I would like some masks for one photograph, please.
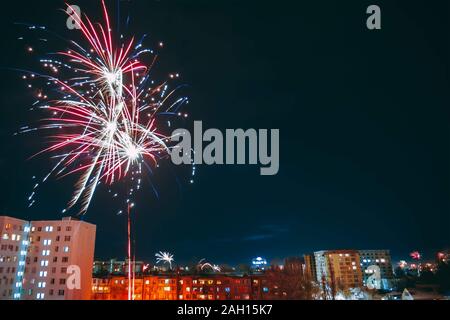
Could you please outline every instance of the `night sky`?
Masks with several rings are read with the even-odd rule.
[[[429,258],[434,251],[449,247],[450,205],[450,54],[450,9],[448,1],[218,1],[203,0],[179,1],[121,1],[121,22],[130,14],[129,33],[147,34],[150,47],[162,40],[166,45],[159,58],[156,77],[177,71],[188,88],[182,92],[190,97],[189,120],[202,120],[204,128],[280,128],[280,170],[277,176],[259,176],[259,166],[198,166],[195,184],[189,185],[182,169],[165,166],[151,178],[158,190],[158,198],[147,184],[138,196],[135,214],[137,259],[153,260],[155,251],[163,250],[173,252],[177,261],[188,262],[206,258],[215,263],[245,263],[258,254],[273,259],[324,249],[350,248],[361,249],[391,249],[394,259],[405,258],[413,250],[423,251]],[[43,147],[43,139],[37,134],[13,136],[19,127],[36,121],[35,115],[27,111],[34,100],[18,72],[10,69],[36,67],[45,50],[29,55],[24,50],[28,40],[18,41],[22,29],[15,22],[43,24],[65,37],[79,39],[77,32],[67,30],[63,1],[11,1],[2,5],[0,24],[2,38],[0,66],[1,143],[0,162],[2,177],[0,197],[0,214],[35,220],[62,218],[61,210],[72,194],[73,178],[52,181],[42,188],[35,206],[28,210],[26,200],[34,184],[32,177],[45,175],[50,165],[48,158],[27,159]],[[97,224],[96,259],[124,258],[126,250],[126,218],[117,214],[117,207],[105,189],[99,189],[85,220]],[[382,7],[382,31],[369,31],[366,27],[366,7],[375,3]],[[100,1],[73,1],[96,20],[100,19]],[[117,1],[107,1],[115,26],[118,19]]]

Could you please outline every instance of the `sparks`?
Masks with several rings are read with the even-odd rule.
[[[174,262],[174,256],[171,254],[167,252],[164,252],[160,251],[160,252],[155,254],[156,259],[156,263],[160,263],[161,262],[164,264],[169,264],[169,268],[172,269],[172,262]]]
[[[141,55],[154,51],[143,50],[141,43],[136,44],[134,38],[128,39],[121,38],[120,42],[116,43],[106,5],[102,2],[105,23],[94,23],[86,16],[71,15],[79,25],[84,43],[70,41],[73,45],[70,49],[58,52],[60,60],[46,59],[41,61],[44,67],[50,68],[51,75],[43,76],[62,97],[47,101],[38,108],[50,112],[51,116],[42,120],[43,124],[39,128],[22,130],[22,133],[38,130],[54,131],[49,136],[53,143],[37,155],[51,153],[53,158],[59,159],[45,179],[52,175],[62,177],[74,174],[79,176],[73,195],[64,212],[76,205],[80,206],[79,214],[86,214],[97,187],[101,183],[111,185],[136,173],[141,173],[142,163],[150,167],[158,167],[158,161],[170,154],[170,148],[167,144],[171,137],[161,133],[158,127],[156,117],[162,113],[177,116],[180,108],[188,98],[178,98],[175,103],[169,102],[176,90],[168,92],[168,81],[157,85],[153,80],[149,80],[149,74],[156,57],[147,66],[141,59]],[[76,74],[72,77],[58,78],[55,74],[67,75],[70,71]],[[47,95],[39,91],[38,99],[46,99]],[[64,68],[65,72],[59,72],[59,68]],[[140,178],[136,189],[140,188]],[[29,47],[28,51],[32,52],[33,48]],[[29,78],[23,75],[24,80]]]

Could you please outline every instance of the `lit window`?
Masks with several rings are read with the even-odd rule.
[[[4,240],[8,240],[9,238],[8,234],[6,232],[4,235],[3,233],[2,239]]]
[[[164,287],[164,291],[171,291],[171,287],[166,287],[168,286]]]
[[[64,247],[64,252],[69,252],[69,247],[67,246]]]

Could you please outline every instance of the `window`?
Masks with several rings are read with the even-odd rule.
[[[69,226],[67,226],[66,229],[67,232],[69,232],[73,229]]]
[[[61,269],[61,273],[67,273],[67,268],[66,267],[62,267]]]
[[[70,242],[71,237],[69,236],[65,236],[64,239],[64,241],[68,242],[69,240]]]
[[[45,229],[46,232],[52,232],[53,230],[53,226],[46,226]]]
[[[38,227],[37,231],[38,229],[38,232],[40,232],[42,231],[42,227]]]
[[[41,266],[43,267],[46,266],[44,267],[48,266],[49,261],[47,260],[42,260],[41,262]]]
[[[54,257],[53,259],[53,263],[54,261],[56,263],[58,259],[58,257]]]
[[[64,251],[65,253],[69,252],[69,247],[67,246],[64,247]]]
[[[64,296],[64,290],[59,290],[58,293],[59,296]]]
[[[4,235],[3,233],[2,239],[4,240],[8,240],[9,238],[9,236],[6,232]]]
[[[38,293],[37,295],[37,299],[41,300],[44,299],[45,296],[44,293]]]
[[[42,253],[43,256],[49,256],[50,254],[50,250],[43,250]]]
[[[56,239],[57,242],[60,241],[60,236],[57,236]]]
[[[63,263],[67,263],[68,261],[68,257],[63,257],[62,260]]]
[[[58,226],[57,229],[58,232],[62,231],[61,230],[61,226]]]
[[[66,283],[66,279],[62,278],[61,278],[59,282],[60,285],[65,285]]]
[[[43,246],[47,246],[51,245],[52,240],[48,239],[45,239],[43,243],[45,245]]]

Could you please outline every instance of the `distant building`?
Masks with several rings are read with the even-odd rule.
[[[268,265],[267,261],[265,258],[261,257],[255,257],[257,258],[253,258],[251,262],[251,269],[257,271],[261,271],[266,269]]]
[[[305,278],[309,280],[310,281],[317,281],[317,276],[316,263],[314,254],[308,254],[304,255],[304,272]]]
[[[345,290],[362,287],[363,286],[359,252],[355,250],[331,250],[327,251],[319,251],[314,253],[316,270],[316,281],[325,289],[329,288],[334,296],[338,290]]]
[[[124,275],[128,274],[128,260],[124,261],[119,261],[115,259],[112,259],[108,261],[95,261],[94,264],[93,271],[94,275],[99,274]],[[145,265],[143,261],[136,261],[132,264],[131,268],[135,270],[135,273],[139,274],[143,272],[145,268]]]
[[[394,278],[390,252],[389,250],[359,250],[360,260],[361,269],[363,277],[363,284],[368,287],[368,281],[374,274],[379,267],[379,279],[372,277],[373,279],[369,285],[376,289],[390,290],[393,286],[393,280]]]
[[[96,227],[91,224],[71,218],[64,218],[59,221],[26,221],[0,215],[0,300],[80,300],[89,299],[91,292],[92,272]]]
[[[298,257],[289,257],[285,259],[284,266],[284,270],[292,274],[297,274],[301,276],[303,275],[304,271],[304,262],[302,258]]]

